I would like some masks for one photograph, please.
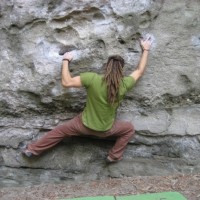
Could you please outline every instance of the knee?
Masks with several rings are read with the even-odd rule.
[[[129,122],[127,125],[127,127],[130,138],[134,136],[135,133],[135,129],[133,125]]]

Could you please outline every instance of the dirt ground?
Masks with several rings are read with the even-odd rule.
[[[44,184],[36,186],[11,188],[0,188],[0,200],[52,200],[64,198],[69,198],[91,196],[103,196],[107,195],[116,196],[139,194],[148,193],[152,193],[170,191],[175,191],[179,192],[183,195],[189,200],[200,200],[200,174],[194,174],[192,175],[184,175],[164,176],[138,177],[115,179],[110,179],[95,181],[74,183],[60,184]]]

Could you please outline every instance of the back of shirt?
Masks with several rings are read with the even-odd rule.
[[[103,75],[100,75],[96,73],[86,72],[80,74],[82,85],[86,88],[87,92],[87,98],[86,105],[82,114],[82,121],[85,126],[91,129],[98,131],[104,131],[109,130],[112,126],[115,119],[116,113],[116,111],[120,103],[123,99],[125,94],[134,86],[135,82],[135,81],[131,76],[125,77],[123,79],[120,85],[119,94],[117,103],[111,105],[107,100],[107,88],[105,82],[103,82]]]

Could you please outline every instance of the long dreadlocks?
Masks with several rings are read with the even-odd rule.
[[[114,104],[116,101],[119,91],[119,87],[122,79],[124,75],[123,74],[124,60],[121,56],[117,55],[115,55],[109,57],[107,62],[105,66],[105,72],[103,80],[106,82],[107,88],[107,97],[108,101],[110,104]]]

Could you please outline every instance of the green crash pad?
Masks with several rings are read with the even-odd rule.
[[[106,196],[88,197],[72,198],[68,199],[59,199],[62,200],[187,200],[184,196],[177,192],[163,192],[161,193],[151,193],[138,195],[120,196]]]
[[[125,196],[121,196],[115,198],[118,200],[187,200],[184,196],[177,192],[164,192],[162,193],[157,193],[145,194],[139,195]]]
[[[114,200],[116,199],[112,196],[98,196],[94,197],[85,197],[75,198],[61,199],[59,200]]]

